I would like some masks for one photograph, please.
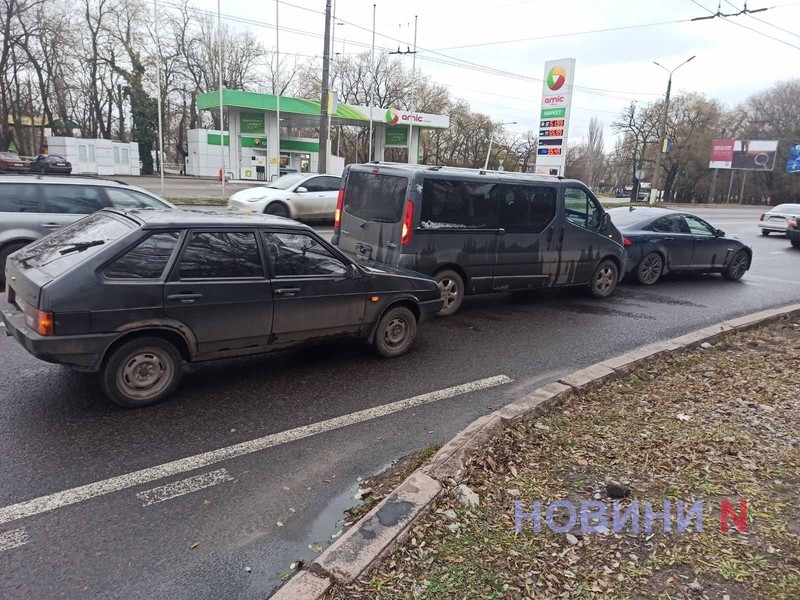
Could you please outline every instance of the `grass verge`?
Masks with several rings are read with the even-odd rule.
[[[584,396],[573,396],[551,415],[509,428],[472,461],[464,482],[481,498],[478,506],[467,506],[451,492],[444,494],[426,517],[415,524],[407,541],[395,549],[375,571],[351,585],[333,589],[328,599],[572,598],[637,599],[705,598],[712,600],[800,599],[800,350],[800,321],[785,321],[729,337],[709,349],[699,349],[655,363]],[[622,511],[637,502],[641,513],[638,533],[631,526],[594,533],[581,532],[580,522],[567,533],[552,532],[544,523],[537,534],[530,520],[515,534],[515,500],[529,513],[538,499],[544,508],[553,500],[610,502],[607,485],[614,480],[631,492],[620,504]],[[677,532],[676,502],[702,501],[703,529],[696,532],[696,521],[683,533]],[[727,498],[738,515],[742,498],[747,502],[746,532],[740,532],[731,520],[727,534],[720,531],[720,507]],[[665,500],[672,502],[671,532],[666,532],[663,521],[656,520],[650,532],[644,530],[644,501],[660,508]],[[554,520],[564,525],[565,510]]]

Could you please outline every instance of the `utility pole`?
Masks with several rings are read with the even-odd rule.
[[[221,0],[217,0],[217,23],[218,45],[219,79],[219,114],[220,136],[221,160],[221,170],[220,168],[222,200],[226,200],[225,181],[226,177],[225,170],[225,153],[224,136],[223,113],[223,44],[221,24]],[[228,142],[233,144],[233,139]]]
[[[318,171],[321,175],[327,173],[328,161],[328,148],[329,132],[328,128],[329,94],[330,47],[331,27],[331,17],[332,5],[331,0],[326,0],[325,21],[324,48],[323,57],[322,82],[319,145],[319,154]]]
[[[376,4],[373,4],[372,46],[370,64],[370,74],[373,78],[368,95],[369,119],[369,129],[368,152],[367,162],[372,161],[373,129],[373,112],[372,105],[374,97],[373,88],[375,84],[374,76],[375,44],[376,12]]]
[[[417,82],[415,78],[416,70],[417,36],[417,30],[418,16],[415,14],[414,29],[414,51],[407,47],[407,51],[401,51],[399,43],[397,51],[389,52],[388,55],[403,55],[412,54],[412,94],[410,106],[410,110],[413,114],[415,110],[415,95]],[[409,119],[408,144],[408,162],[411,163],[412,144],[413,132],[413,119]],[[401,25],[401,36],[402,38],[402,23]]]
[[[688,59],[670,71],[655,61],[654,64],[669,72],[668,86],[667,87],[663,113],[659,129],[659,146],[657,149],[655,168],[651,189],[650,204],[654,203],[660,192],[659,188],[661,161],[666,137],[666,127],[671,90],[672,74],[678,69],[695,58],[696,54]]]

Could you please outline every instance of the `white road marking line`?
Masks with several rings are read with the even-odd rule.
[[[764,276],[747,274],[745,277],[748,279],[754,279],[763,281],[767,281],[779,283],[789,284],[800,285],[800,281],[777,278]]]
[[[769,252],[770,255],[781,254],[783,254],[787,252],[785,251],[775,251],[773,252]]]
[[[0,534],[0,552],[12,549],[26,544],[30,541],[27,532],[23,527]]]
[[[225,468],[202,474],[141,492],[136,494],[137,498],[144,501],[142,505],[144,507],[207,488],[234,479],[229,474]]]
[[[410,408],[420,406],[453,397],[510,383],[514,380],[505,375],[499,375],[420,395],[392,403],[359,411],[313,424],[304,426],[170,462],[48,495],[0,508],[0,524],[6,523],[46,512],[153,481],[198,469],[280,445],[338,429],[351,425],[372,420]]]

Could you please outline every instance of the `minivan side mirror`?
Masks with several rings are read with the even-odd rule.
[[[609,213],[604,213],[601,220],[601,231],[606,231],[609,227],[611,223],[611,218]]]
[[[300,186],[295,189],[296,194],[297,193],[307,193],[308,191],[306,187]]]

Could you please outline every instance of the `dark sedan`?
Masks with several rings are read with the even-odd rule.
[[[178,387],[184,363],[247,355],[343,338],[356,338],[371,344],[380,356],[389,358],[405,354],[415,342],[418,321],[439,311],[443,301],[435,279],[393,267],[356,265],[303,224],[277,217],[224,212],[119,210],[106,208],[34,242],[10,256],[6,263],[7,300],[16,310],[2,315],[7,335],[13,335],[28,352],[41,359],[99,373],[100,384],[111,400],[124,407],[139,407],[162,401]]]
[[[37,156],[31,163],[30,168],[31,172],[61,174],[71,174],[72,168],[72,164],[63,157],[56,155],[42,155]]]
[[[681,271],[708,272],[720,273],[726,280],[739,280],[749,268],[752,260],[752,250],[748,245],[729,237],[697,216],[662,208],[646,207],[622,207],[609,210],[610,217],[624,237],[623,242],[628,253],[627,275],[644,285],[653,285],[664,273]]]
[[[0,172],[28,172],[30,169],[30,161],[22,158],[14,152],[0,152]]]
[[[796,248],[800,248],[800,228],[798,225],[798,217],[794,217],[788,221],[786,231],[786,236],[790,241],[792,246]]]

